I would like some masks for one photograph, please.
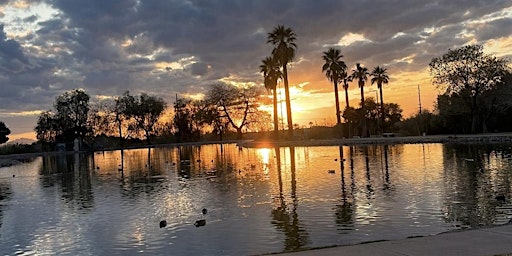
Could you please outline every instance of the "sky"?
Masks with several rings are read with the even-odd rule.
[[[0,0],[0,118],[11,130],[11,140],[22,137],[35,137],[33,132],[39,112],[51,109],[56,96],[76,88],[84,88],[94,101],[119,96],[127,90],[136,95],[143,92],[161,97],[171,106],[176,96],[200,98],[214,82],[223,82],[243,86],[262,86],[263,79],[259,69],[262,60],[271,54],[272,46],[267,43],[267,34],[280,24],[293,29],[297,36],[296,56],[288,71],[292,95],[293,122],[305,125],[311,122],[318,125],[335,124],[335,115],[333,87],[322,72],[322,53],[331,47],[339,47],[350,70],[359,62],[370,70],[377,65],[387,68],[390,79],[383,92],[384,101],[397,103],[403,108],[405,117],[417,113],[420,99],[423,109],[433,110],[436,97],[441,91],[434,86],[428,72],[428,64],[432,58],[440,56],[448,51],[469,44],[482,44],[486,53],[506,58],[512,58],[512,4],[511,0],[461,1],[445,0],[430,1],[418,0],[362,0],[356,1],[308,0],[188,0]],[[349,88],[350,105],[357,106],[360,98],[360,90],[354,81]],[[375,95],[376,85],[366,84],[366,97]],[[340,106],[345,107],[344,92],[340,91]]]

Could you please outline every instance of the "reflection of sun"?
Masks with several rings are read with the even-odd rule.
[[[257,153],[261,159],[261,160],[264,165],[268,165],[269,163],[270,153],[270,149],[266,148],[259,148],[258,150],[257,148]]]
[[[263,171],[265,176],[268,175],[269,171],[269,165],[270,153],[270,149],[266,148],[260,148],[256,150],[258,155],[261,159],[262,164],[263,162]]]

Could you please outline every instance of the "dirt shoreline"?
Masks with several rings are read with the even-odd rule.
[[[323,140],[303,140],[283,141],[261,140],[248,140],[210,141],[179,143],[151,145],[149,147],[171,147],[187,145],[192,145],[194,146],[212,144],[231,144],[235,143],[240,147],[252,148],[271,147],[309,146],[333,146],[364,145],[376,145],[381,144],[385,145],[402,144],[446,143],[457,143],[461,144],[482,143],[488,143],[492,144],[503,143],[512,143],[512,133],[490,133],[488,134],[456,135],[436,135],[418,136],[396,137],[382,137],[360,138],[327,139]],[[0,155],[0,167],[7,167],[25,162],[29,159],[40,156],[70,154],[77,154],[73,151],[61,152],[55,152],[44,152],[6,155]],[[147,146],[124,148],[126,149],[147,148]],[[121,148],[109,148],[104,151],[118,150]],[[88,152],[79,152],[83,154]]]

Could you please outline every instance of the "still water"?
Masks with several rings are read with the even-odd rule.
[[[204,145],[102,152],[91,155],[72,155],[39,157],[30,162],[0,169],[0,254],[5,255],[57,254],[88,255],[132,255],[141,253],[171,255],[249,255],[298,250],[316,247],[351,244],[377,240],[388,240],[435,234],[447,231],[508,223],[512,213],[512,156],[510,145],[468,145],[413,144],[386,146],[337,146],[255,149],[239,148],[233,145]],[[205,219],[207,225],[196,227],[193,223]],[[160,228],[161,220],[166,220],[167,226]]]

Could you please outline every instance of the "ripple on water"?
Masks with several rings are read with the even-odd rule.
[[[88,157],[74,162],[73,156],[41,160],[0,171],[0,202],[1,218],[0,251],[10,254],[85,254],[98,255],[146,253],[150,254],[203,255],[247,255],[296,250],[319,246],[337,245],[432,234],[469,227],[505,223],[512,219],[512,194],[509,190],[512,171],[510,147],[506,147],[496,154],[477,146],[429,145],[396,145],[392,146],[342,147],[343,158],[352,160],[343,162],[332,160],[340,158],[339,147],[284,148],[280,150],[280,166],[274,150],[244,149],[240,151],[233,145],[225,145],[222,155],[217,145],[185,148],[151,148],[152,174],[147,175],[147,150],[125,150],[125,171],[122,175],[118,170],[120,151],[113,151],[94,155],[95,169]],[[171,169],[167,163],[180,163],[180,158],[191,159],[187,178],[181,177],[177,168]],[[218,164],[216,178],[208,180],[203,171],[212,167],[206,164]],[[196,227],[192,224],[198,219],[206,219],[206,226]],[[161,220],[166,220],[168,224],[163,228],[158,227]],[[485,153],[485,161],[480,161],[478,155]],[[497,195],[502,195],[505,200],[496,200]],[[204,208],[209,209],[206,215],[200,211]],[[462,158],[475,159],[471,163]],[[327,173],[329,169],[335,170],[334,174]]]

